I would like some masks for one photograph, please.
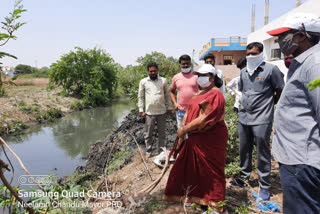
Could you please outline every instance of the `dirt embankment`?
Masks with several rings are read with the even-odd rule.
[[[103,214],[108,213],[173,213],[203,213],[200,207],[184,207],[183,202],[179,203],[172,203],[161,200],[172,164],[169,168],[158,185],[149,194],[138,193],[149,185],[160,176],[162,170],[152,162],[155,157],[147,158],[144,154],[141,156],[137,148],[137,142],[142,150],[144,144],[143,135],[144,119],[140,118],[137,111],[132,111],[125,119],[121,126],[111,135],[91,146],[87,158],[86,166],[77,168],[78,174],[88,174],[83,180],[95,180],[93,187],[95,191],[117,192],[121,192],[120,200],[124,206],[120,209],[113,209],[110,207],[103,209],[93,209],[93,213]],[[228,184],[232,178],[226,178],[227,190],[226,194],[227,206],[229,213],[234,213],[237,208],[242,207],[243,211],[248,210],[248,213],[269,213],[256,210],[256,205],[251,194],[252,191],[258,192],[259,188],[256,183],[251,183],[248,189],[237,187],[233,187]],[[279,172],[277,163],[272,163],[272,172],[271,181],[272,185],[271,192],[271,202],[277,202],[281,208],[282,201],[282,194],[279,179]],[[176,137],[176,121],[174,115],[169,115],[167,119],[167,125],[166,132],[168,145],[167,148],[171,148]],[[257,174],[255,170],[252,174],[252,178],[257,178]],[[103,202],[103,200],[94,200],[94,202]],[[148,167],[148,169],[145,168],[144,159]],[[251,205],[251,208],[246,208],[246,205]],[[154,133],[155,141],[157,136]]]
[[[62,89],[54,89],[48,90],[47,86],[49,82],[49,78],[29,78],[27,79],[18,79],[14,81],[16,85],[5,85],[7,96],[0,97],[0,134],[2,135],[15,134],[18,130],[22,129],[27,125],[35,124],[42,121],[46,111],[49,109],[60,109],[62,112],[53,111],[49,113],[55,114],[59,113],[63,114],[71,111],[70,108],[70,103],[75,99],[73,98],[60,96],[59,93]]]

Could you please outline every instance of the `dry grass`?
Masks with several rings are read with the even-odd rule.
[[[47,90],[47,86],[50,80],[46,78],[36,78],[32,79],[18,79],[14,81],[18,86],[8,85],[4,86],[8,92],[8,96],[4,97],[0,97],[0,122],[6,122],[20,120],[25,124],[29,124],[36,123],[35,114],[25,113],[20,110],[21,103],[26,103],[28,106],[33,104],[39,106],[38,110],[40,111],[45,110],[49,107],[59,108],[63,112],[67,112],[71,111],[69,108],[70,102],[74,100],[74,98],[60,96],[59,93],[61,89]]]

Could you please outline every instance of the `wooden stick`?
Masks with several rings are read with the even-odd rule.
[[[28,174],[35,184],[44,192],[47,192],[44,189],[33,177],[25,167],[22,161],[21,160],[16,154],[2,138],[0,136],[0,142],[13,154],[18,161],[22,168],[26,173],[27,174]],[[64,209],[60,206],[59,206],[60,210],[65,214],[67,214]],[[50,195],[49,197],[52,202],[56,202],[55,201]],[[59,203],[57,204],[59,205]]]
[[[8,165],[6,164],[0,159],[0,178],[5,186],[6,186],[12,195],[22,204],[23,204],[23,208],[24,206],[25,208],[30,214],[34,214],[35,213],[33,209],[31,208],[33,207],[28,206],[18,195],[6,179],[4,175],[2,170],[3,168],[8,169]]]
[[[169,161],[168,154],[166,148],[164,148],[164,151],[166,158],[165,164],[161,174],[156,180],[147,187],[139,192],[140,193],[147,192],[147,193],[152,191],[152,189],[154,189],[161,180],[165,173],[168,167]]]
[[[144,164],[145,168],[146,169],[151,180],[152,182],[153,180],[153,179],[151,175],[150,171],[143,157],[143,155],[140,147],[137,141],[136,140],[136,139],[130,132],[126,130],[126,131],[130,136],[131,134],[131,136],[134,140],[138,148],[139,152]]]

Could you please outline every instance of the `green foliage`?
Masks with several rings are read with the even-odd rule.
[[[209,206],[207,211],[206,213],[210,214],[211,212],[215,210],[219,210],[223,209],[226,205],[228,201],[229,200],[225,200],[223,201],[219,201],[216,206]]]
[[[239,155],[238,158],[234,158],[237,160],[234,160],[234,161],[227,164],[226,163],[225,172],[226,177],[237,177],[240,173],[241,169],[239,165]],[[255,165],[254,163],[253,165]]]
[[[311,82],[307,84],[307,87],[309,87],[311,91],[315,89],[316,87],[320,87],[320,78],[318,78],[316,79]]]
[[[234,106],[235,99],[230,94],[226,94],[225,116],[225,120],[228,130],[229,137],[228,142],[226,157],[226,164],[225,173],[227,177],[234,177],[238,175],[240,171],[239,162],[239,146],[238,125],[238,114],[233,110]]]
[[[21,134],[23,130],[27,128],[27,126],[20,120],[14,120],[16,121],[0,122],[0,136],[11,135],[17,135]],[[2,115],[4,121],[6,119],[7,115]]]
[[[25,24],[27,24],[25,22],[21,23],[16,21],[21,17],[21,15],[22,13],[26,11],[26,10],[23,9],[23,5],[21,4],[22,0],[19,0],[15,2],[14,6],[13,11],[8,14],[10,15],[5,17],[3,22],[1,22],[1,29],[5,30],[5,32],[0,32],[0,46],[4,46],[10,39],[15,39],[17,38],[14,34],[19,28]],[[0,59],[6,56],[9,57],[16,58],[16,57],[8,53],[2,52],[0,52]]]
[[[227,94],[226,95],[225,115],[225,120],[227,125],[229,137],[228,142],[227,152],[226,161],[227,164],[235,161],[239,154],[239,145],[238,126],[238,114],[233,110],[235,101],[233,97],[231,95]]]
[[[16,72],[22,74],[29,74],[35,71],[37,69],[30,66],[31,65],[20,64],[16,66],[15,69]]]
[[[123,94],[125,94],[129,96],[131,100],[137,100],[137,97],[139,85],[140,80],[148,76],[147,75],[146,66],[145,68],[141,66],[134,66],[130,65],[120,70],[117,75],[120,88],[121,88]]]
[[[251,206],[245,206],[247,205],[243,202],[242,201],[242,206],[240,207],[235,208],[235,213],[240,214],[249,214],[250,210],[251,210]]]
[[[2,85],[0,85],[0,97],[4,97],[8,95],[6,88],[2,87]]]
[[[153,212],[158,211],[164,208],[165,206],[162,200],[157,198],[156,196],[153,196],[151,200],[145,205],[143,211],[138,213],[140,214],[144,214],[155,213]]]
[[[167,57],[163,54],[158,52],[152,52],[151,54],[147,54],[143,57],[139,57],[137,60],[138,64],[143,67],[145,72],[147,71],[147,64],[151,62],[155,62],[158,64],[159,70],[159,75],[160,75],[169,79],[171,79],[175,74],[179,72],[179,65],[178,60],[172,57]]]
[[[24,112],[22,113],[30,114],[34,112],[38,112],[39,110],[39,105],[37,104],[32,104],[30,105],[26,104],[21,106],[19,102],[19,111]]]
[[[70,109],[74,110],[79,111],[83,110],[85,107],[85,106],[82,100],[73,100],[70,104]]]
[[[28,65],[23,65],[19,64],[15,69],[18,74],[18,78],[49,78],[50,72],[50,68],[46,67],[43,67],[39,69],[34,67],[32,67]]]
[[[134,152],[135,151],[127,151],[123,149],[118,152],[114,154],[113,155],[112,161],[109,163],[108,168],[108,174],[112,174],[115,171],[121,168],[132,156]]]
[[[82,208],[80,203],[84,203],[84,198],[80,197],[78,197],[74,194],[78,194],[81,192],[87,192],[87,190],[79,185],[73,184],[74,183],[63,185],[65,186],[61,186],[56,183],[56,184],[49,186],[44,186],[44,188],[45,192],[50,193],[54,193],[54,196],[52,197],[56,202],[56,203],[68,205],[69,204],[76,204],[80,207],[71,207],[67,206],[64,210],[68,213],[91,213],[89,209],[87,208]],[[61,210],[55,206],[56,207],[53,207],[49,197],[45,196],[44,197],[40,196],[41,197],[31,197],[28,202],[28,203],[37,204],[41,203],[42,204],[47,204],[48,206],[44,208],[40,207],[34,207],[35,211],[39,213],[61,213]],[[62,191],[66,191],[72,195],[72,194],[76,197],[68,197],[68,199],[62,195]],[[42,190],[30,187],[30,189],[34,192],[42,192]]]
[[[27,24],[25,22],[21,23],[16,21],[21,17],[21,14],[27,10],[23,9],[23,5],[21,4],[22,0],[17,0],[14,5],[13,11],[9,13],[9,16],[6,16],[1,24],[0,29],[6,30],[3,32],[0,31],[0,46],[4,46],[11,39],[15,39],[17,38],[14,34],[19,28],[25,24]],[[4,57],[9,57],[17,59],[16,57],[8,53],[0,51],[0,60]],[[0,77],[0,96],[4,94],[5,94],[5,92],[3,88],[3,84],[1,76]],[[1,60],[0,62],[0,66],[2,64]],[[12,81],[8,82],[11,83],[11,82]]]
[[[96,48],[92,49],[84,50],[76,46],[75,51],[70,51],[70,53],[63,55],[60,60],[51,65],[50,82],[62,86],[65,94],[82,98],[86,105],[95,106],[107,104],[113,96],[117,86],[117,81],[116,74],[120,67],[119,65],[115,63],[111,56],[101,49]]]
[[[57,118],[61,118],[62,117],[62,113],[61,109],[58,109],[53,107],[49,107],[48,109],[41,112],[36,115],[36,119],[39,123],[48,122],[52,122],[56,120]]]
[[[25,211],[19,211],[18,205],[15,199],[11,194],[11,193],[7,188],[5,185],[0,185],[0,206],[2,211],[4,211],[8,210],[8,213],[13,214],[17,214],[17,213],[22,214],[26,214],[29,212]],[[19,191],[19,188],[17,188],[13,187],[14,191],[17,192]],[[8,209],[5,209],[6,208]]]
[[[120,70],[118,74],[119,86],[121,87],[122,93],[127,94],[133,100],[137,100],[137,96],[139,84],[140,80],[148,76],[147,71],[147,64],[151,62],[156,62],[158,65],[159,75],[163,77],[167,78],[168,81],[171,81],[172,77],[179,72],[179,65],[178,60],[172,57],[167,57],[163,54],[158,52],[153,52],[150,54],[146,54],[145,56],[137,58],[138,65],[134,66],[130,65]]]

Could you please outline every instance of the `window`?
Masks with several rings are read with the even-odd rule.
[[[271,52],[271,59],[275,60],[276,59],[281,59],[281,53],[280,49],[272,49]]]

